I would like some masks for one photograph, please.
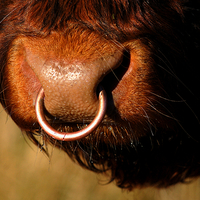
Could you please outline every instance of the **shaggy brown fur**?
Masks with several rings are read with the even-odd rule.
[[[200,42],[200,4],[194,0],[84,0],[45,0],[41,1],[33,0],[0,0],[0,51],[1,73],[1,103],[13,119],[27,134],[34,143],[39,144],[35,136],[40,135],[45,143],[50,143],[64,150],[71,158],[82,166],[98,173],[107,172],[110,176],[110,181],[114,180],[119,187],[126,188],[130,190],[137,186],[148,186],[165,187],[180,182],[184,182],[186,178],[200,176],[200,88],[199,70]],[[53,92],[57,90],[57,82],[52,82],[40,77],[40,72],[32,66],[40,66],[40,59],[51,62],[64,60],[68,63],[80,63],[86,66],[84,70],[89,70],[88,64],[94,63],[107,58],[118,53],[120,54],[120,64],[100,77],[95,83],[94,89],[100,84],[104,86],[108,96],[109,103],[106,118],[94,133],[78,141],[70,142],[61,142],[49,137],[38,125],[34,108],[34,101],[41,84],[46,90],[46,106],[51,124],[59,130],[70,131],[78,130],[83,127],[82,120],[89,123],[94,116],[93,110],[89,113],[83,109],[75,113],[69,112],[68,104],[63,100],[59,100]],[[61,110],[66,110],[66,116]],[[52,107],[59,105],[59,109]],[[46,88],[52,88],[51,92]]]

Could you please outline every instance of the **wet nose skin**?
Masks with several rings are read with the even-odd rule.
[[[97,89],[100,82],[108,73],[112,73],[112,70],[116,68],[120,65],[122,58],[122,52],[118,51],[112,51],[111,55],[106,55],[100,56],[96,59],[87,61],[78,58],[82,56],[77,55],[76,59],[72,59],[66,56],[58,57],[54,55],[47,58],[44,57],[40,54],[36,53],[29,48],[26,48],[26,59],[28,64],[32,69],[38,78],[44,90],[45,96],[44,104],[46,109],[51,115],[60,119],[64,121],[77,122],[88,122],[92,120],[97,112],[99,103],[97,95]],[[73,52],[74,55],[77,52]]]

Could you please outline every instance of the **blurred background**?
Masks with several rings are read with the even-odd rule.
[[[8,115],[3,110],[0,106],[0,128],[1,132],[0,137],[0,200],[34,200],[38,199],[47,200],[200,200],[200,181],[196,180],[191,184],[181,184],[168,189],[158,190],[151,188],[143,189],[141,190],[137,189],[132,192],[124,191],[116,187],[114,183],[106,184],[107,180],[106,177],[98,175],[83,169],[71,161],[65,153],[58,149],[50,149],[51,155],[49,158],[30,142],[23,135],[16,125],[12,121]]]

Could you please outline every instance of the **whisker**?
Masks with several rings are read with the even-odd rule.
[[[160,114],[168,118],[172,119],[176,121],[178,121],[173,115],[170,111],[170,110],[165,107],[164,104],[163,105],[160,101],[154,100],[155,101],[165,109],[170,115],[168,115],[162,112],[155,107],[153,103],[150,99],[151,98],[147,98],[147,101],[150,102],[146,104],[148,105],[154,110]]]
[[[183,100],[181,101],[185,103],[185,104],[193,114],[197,120],[200,125],[200,120],[197,116],[193,109],[191,108],[187,102],[187,101],[184,100],[180,94],[176,94]]]
[[[194,93],[182,82],[182,80],[175,74],[174,70],[172,70],[173,67],[169,61],[166,57],[162,52],[163,51],[158,50],[166,60],[169,64],[169,65],[159,56],[156,54],[157,57],[164,63],[167,68],[167,69],[161,65],[160,64],[156,65],[173,77],[180,83],[192,94]]]
[[[149,93],[163,100],[170,102],[177,103],[181,103],[186,101],[184,100],[177,100],[169,99],[160,95],[150,91],[146,91]]]
[[[0,24],[9,16],[19,7],[16,7],[16,8],[9,12],[0,22]]]

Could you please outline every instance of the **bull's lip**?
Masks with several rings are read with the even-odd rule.
[[[49,124],[51,127],[51,129],[53,129],[58,133],[53,135],[49,134],[50,132],[47,131],[41,127],[43,131],[42,132],[48,135],[57,140],[59,140],[63,142],[65,141],[69,142],[70,141],[78,140],[86,138],[88,135],[102,133],[106,130],[108,130],[107,134],[110,135],[109,133],[115,130],[111,128],[113,127],[114,128],[117,126],[123,127],[122,126],[122,124],[117,123],[112,120],[104,120],[92,131],[83,136],[82,132],[86,132],[84,130],[88,129],[91,121],[83,122],[72,122],[68,123],[59,121],[60,120],[52,121],[52,119],[49,123]],[[81,134],[81,136],[78,135]]]
[[[69,121],[56,118],[52,116],[49,118],[48,116],[47,119],[48,123],[55,129],[62,132],[72,132],[75,130],[80,130],[86,127],[91,123],[94,118],[92,117],[89,119],[78,120],[74,119],[74,120],[69,122]],[[127,126],[127,122],[126,122],[123,120],[121,118],[114,110],[108,114],[106,114],[104,118],[101,122],[97,128],[100,127],[105,126],[109,127],[110,126],[114,126],[118,125],[123,126]]]
[[[53,126],[73,126],[78,125],[82,126],[86,125],[86,126],[90,124],[92,122],[93,118],[89,119],[77,120],[75,120],[72,121],[72,120],[69,122],[64,120],[58,119],[49,119],[47,120],[49,124],[51,124]],[[117,121],[107,116],[104,116],[106,117],[102,120],[101,125],[110,125],[115,124],[120,122],[122,120],[117,120]]]
[[[82,119],[76,119],[75,117],[73,120],[71,116],[69,121],[67,118],[68,117],[56,117],[52,115],[45,109],[44,112],[46,118],[48,122],[48,123],[53,124],[62,124],[68,126],[72,125],[73,126],[78,124],[81,125],[87,125],[91,123],[95,117],[96,116],[91,116],[85,117]],[[123,123],[123,121],[119,115],[117,111],[117,110],[113,104],[109,104],[109,107],[107,107],[105,116],[101,122],[101,124],[106,125],[110,125],[118,123]]]

